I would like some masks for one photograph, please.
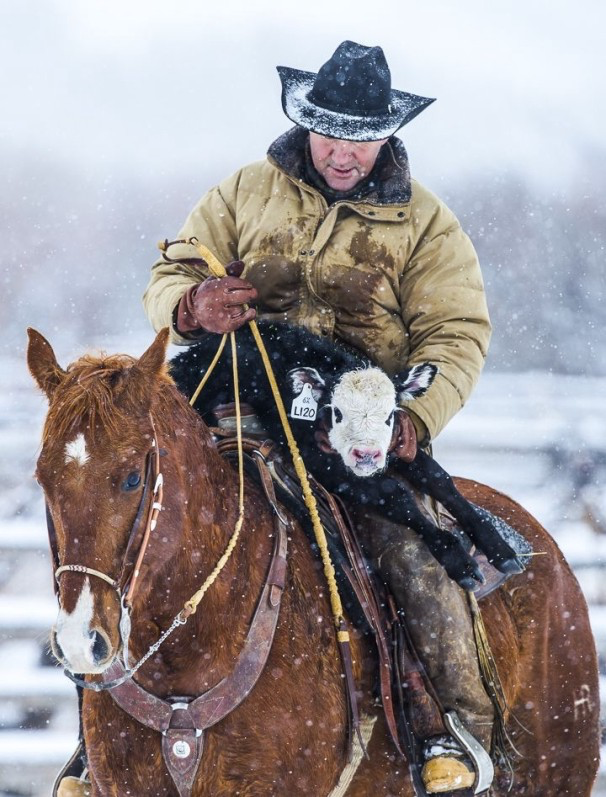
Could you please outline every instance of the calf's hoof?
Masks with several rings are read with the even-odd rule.
[[[491,563],[501,572],[508,575],[513,575],[522,573],[524,571],[524,567],[516,557],[514,557],[498,562]]]

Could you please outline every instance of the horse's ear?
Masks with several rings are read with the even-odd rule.
[[[141,373],[147,377],[155,377],[165,372],[166,368],[166,356],[169,340],[170,332],[168,327],[164,327],[160,331],[151,345],[140,357],[135,366],[135,370]]]
[[[54,392],[67,373],[59,366],[50,343],[38,332],[32,328],[28,328],[27,364],[34,379],[40,388],[50,400]]]

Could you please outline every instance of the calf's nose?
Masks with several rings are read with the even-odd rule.
[[[367,461],[370,462],[375,462],[381,458],[381,449],[365,447],[357,447],[352,450],[352,456],[359,462]]]

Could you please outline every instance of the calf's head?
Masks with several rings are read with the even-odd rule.
[[[298,368],[290,372],[291,385],[295,393],[301,392],[304,384],[311,384],[314,397],[320,404],[326,404],[321,414],[322,420],[328,427],[328,436],[331,446],[341,457],[345,465],[358,476],[370,476],[385,467],[393,435],[396,413],[402,411],[399,406],[400,402],[413,400],[425,394],[437,374],[437,367],[429,362],[408,368],[391,379],[381,369],[373,367],[347,371],[332,383],[313,368]]]

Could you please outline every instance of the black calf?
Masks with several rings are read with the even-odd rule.
[[[344,466],[341,457],[322,452],[314,441],[314,423],[290,417],[292,430],[307,468],[331,491],[352,502],[370,506],[380,515],[414,529],[422,538],[435,558],[443,565],[449,575],[467,590],[483,580],[477,564],[453,535],[444,532],[428,520],[418,507],[415,498],[402,482],[383,472],[362,479]],[[280,391],[287,409],[303,385],[296,386],[289,374],[294,369],[308,369],[311,364],[324,380],[322,403],[329,405],[334,386],[345,372],[366,367],[371,363],[360,354],[314,335],[301,327],[259,321],[259,327],[269,353]],[[484,552],[493,565],[503,572],[520,572],[522,568],[512,548],[504,541],[490,521],[484,520],[456,489],[449,474],[419,448],[415,460],[409,464],[393,457],[389,464],[418,490],[436,499],[457,519],[474,544]],[[278,413],[256,344],[248,327],[244,327],[237,334],[238,358],[241,399],[251,405],[271,438],[282,445],[286,443]],[[170,371],[179,389],[188,396],[192,395],[218,347],[219,336],[207,335],[171,361]],[[199,398],[196,408],[207,422],[212,422],[213,407],[234,400],[230,346],[228,346]]]

